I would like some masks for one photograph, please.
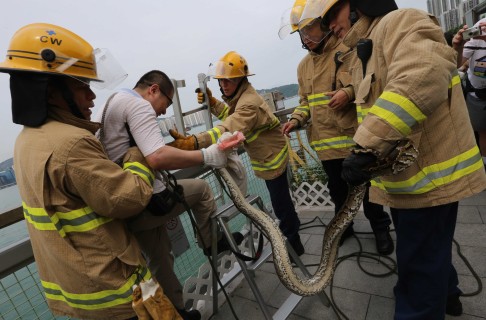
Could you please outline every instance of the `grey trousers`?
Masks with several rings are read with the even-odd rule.
[[[182,286],[177,277],[174,271],[174,258],[171,252],[172,248],[171,243],[166,228],[166,223],[171,219],[181,214],[186,211],[184,205],[179,203],[174,208],[168,215],[162,216],[156,216],[147,211],[144,211],[136,217],[129,220],[128,225],[129,228],[136,238],[146,260],[147,265],[153,276],[162,287],[164,292],[177,309],[184,309],[183,293]],[[177,180],[184,190],[184,197],[189,206],[192,210],[201,233],[202,242],[207,246],[211,245],[210,217],[217,208],[211,188],[204,180],[198,179]],[[199,243],[201,247],[200,238]]]

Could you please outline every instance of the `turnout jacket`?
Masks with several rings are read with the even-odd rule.
[[[366,74],[363,78],[363,65],[357,58],[351,72],[356,97],[355,102],[359,111],[365,116],[354,137],[355,142],[361,146],[375,150],[381,159],[392,151],[399,140],[410,139],[419,151],[418,159],[412,166],[397,175],[380,177],[371,182],[370,201],[396,208],[421,208],[441,205],[457,201],[481,191],[486,187],[486,177],[483,162],[475,141],[456,68],[455,52],[446,44],[442,31],[434,17],[422,11],[414,9],[399,9],[379,18],[361,17],[346,36],[343,43],[354,49],[359,39],[366,38],[372,40],[373,47],[371,56],[366,65]]]
[[[235,95],[231,100],[223,96],[225,103],[217,100],[215,104],[211,107],[211,112],[223,122],[208,131],[198,134],[197,138],[200,148],[205,147],[217,142],[218,138],[226,131],[230,132],[239,131],[243,133],[245,137],[244,146],[251,160],[251,164],[256,176],[266,180],[274,179],[280,176],[286,169],[289,157],[288,148],[285,138],[281,132],[281,125],[279,120],[272,112],[264,100],[245,78],[242,82]]]
[[[348,96],[351,102],[354,98],[354,92],[351,86],[351,78],[347,70],[352,59],[341,60],[338,67],[334,59],[337,52],[346,53],[348,48],[332,35],[325,45],[321,54],[310,52],[303,58],[298,67],[297,72],[299,87],[300,105],[296,107],[291,117],[297,120],[302,127],[309,120],[311,121],[307,129],[307,135],[310,146],[315,150],[321,160],[328,160],[344,158],[349,154],[351,147],[355,145],[352,139],[357,127],[356,110],[353,104],[349,104],[339,110],[332,110],[328,106],[331,97],[325,94],[338,89],[343,90]]]
[[[24,127],[16,141],[14,155],[14,166],[25,217],[41,282],[49,307],[55,314],[84,319],[126,319],[135,315],[131,305],[132,286],[139,280],[151,276],[146,269],[135,238],[128,232],[123,219],[141,212],[149,201],[152,191],[153,174],[139,151],[129,152],[124,158],[124,170],[108,159],[99,141],[95,138],[94,133],[100,126],[96,123],[76,118],[69,112],[50,106],[48,120],[40,127]]]

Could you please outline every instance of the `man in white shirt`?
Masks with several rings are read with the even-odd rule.
[[[174,89],[172,83],[165,73],[154,69],[142,76],[133,89],[123,89],[110,97],[105,106],[94,119],[102,124],[99,134],[99,138],[103,144],[110,159],[117,162],[131,145],[137,145],[151,167],[156,170],[172,170],[205,164],[209,166],[220,168],[226,165],[226,154],[218,149],[210,147],[201,151],[185,151],[166,146],[156,120],[157,116],[166,113],[166,109],[172,104]],[[135,218],[128,221],[129,229],[134,233],[147,261],[148,266],[152,274],[162,287],[165,293],[178,310],[183,319],[200,319],[200,314],[198,310],[185,311],[183,302],[182,287],[173,269],[174,258],[171,253],[171,244],[165,226],[168,220],[186,211],[183,204],[173,200],[160,171],[157,171],[152,200],[147,209]],[[210,216],[217,209],[210,186],[203,179],[185,179],[176,181],[182,187],[184,199],[193,211],[200,233],[198,237],[200,245],[208,254],[210,242]],[[230,249],[226,239],[222,238],[218,243],[218,252]],[[237,232],[234,239],[241,243],[243,236]]]

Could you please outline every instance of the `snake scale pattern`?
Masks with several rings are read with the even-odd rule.
[[[261,228],[271,243],[274,264],[278,277],[288,290],[300,296],[309,296],[318,294],[326,288],[333,276],[338,254],[339,241],[343,232],[357,214],[363,200],[366,189],[366,184],[355,186],[350,186],[347,198],[344,205],[331,221],[325,231],[323,241],[320,263],[317,270],[313,276],[307,277],[296,273],[293,269],[285,243],[284,237],[277,224],[270,216],[247,203],[244,197],[226,169],[216,169],[227,186],[235,206]],[[389,156],[369,169],[372,177],[399,173],[411,165],[417,159],[418,151],[409,141],[401,141]],[[370,152],[366,150],[357,152]]]

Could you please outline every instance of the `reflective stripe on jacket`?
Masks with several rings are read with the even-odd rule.
[[[322,55],[310,51],[300,63],[297,70],[299,86],[300,105],[294,111],[291,117],[299,121],[301,126],[310,121],[307,131],[307,135],[310,146],[315,150],[321,160],[327,160],[345,158],[355,144],[352,138],[357,127],[355,107],[351,104],[339,110],[333,110],[328,107],[331,97],[325,94],[333,91],[333,82],[337,89],[343,89],[349,97],[351,102],[354,97],[352,89],[350,88],[351,80],[347,69],[351,60],[347,59],[338,69],[334,59],[336,52],[346,53],[348,49],[343,43],[332,36],[324,47]]]
[[[235,96],[230,100],[223,97],[226,103],[218,101],[211,108],[211,112],[223,122],[208,131],[197,135],[198,142],[200,147],[206,147],[217,142],[217,140],[223,133],[227,131],[231,132],[238,131],[242,132],[245,136],[244,146],[251,160],[251,164],[256,176],[266,180],[273,179],[281,175],[285,171],[289,156],[286,141],[281,132],[281,126],[279,121],[272,112],[264,100],[251,85],[247,79],[243,79],[241,84]]]
[[[128,231],[123,219],[137,214],[143,210],[152,195],[151,181],[154,174],[149,170],[144,158],[138,150],[130,149],[123,162],[129,163],[125,171],[108,159],[94,133],[99,126],[95,123],[76,118],[66,111],[49,106],[49,118],[45,124],[37,128],[25,127],[16,139],[14,159],[17,182],[39,275],[44,289],[49,307],[55,314],[84,319],[126,319],[135,315],[131,305],[131,287],[139,280],[150,277],[135,239]]]
[[[375,150],[383,157],[393,150],[397,140],[410,139],[419,150],[418,159],[411,167],[394,176],[384,176],[373,181],[370,196],[371,201],[395,208],[420,208],[440,205],[458,201],[481,191],[486,187],[486,176],[480,153],[475,141],[456,68],[455,52],[445,42],[442,31],[434,17],[416,9],[402,9],[391,12],[384,17],[373,19],[364,16],[355,24],[344,40],[350,47],[355,46],[359,39],[367,38],[373,41],[372,54],[366,66],[366,74],[364,78],[361,61],[356,58],[352,76],[356,95],[356,103],[367,114],[353,139],[361,146]]]

